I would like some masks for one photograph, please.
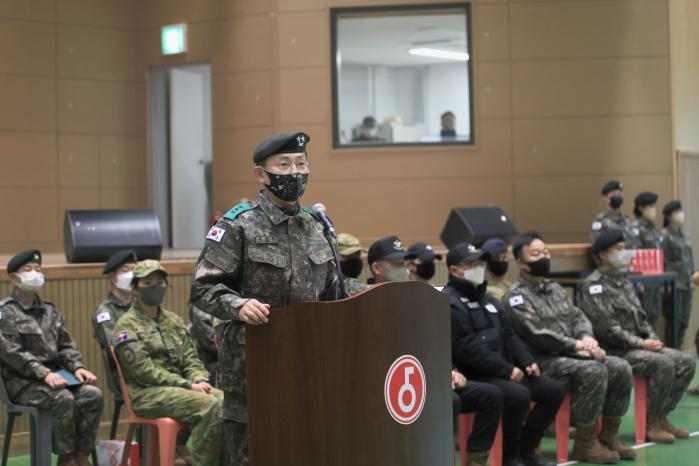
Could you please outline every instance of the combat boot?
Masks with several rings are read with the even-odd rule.
[[[488,461],[489,451],[488,450],[484,451],[472,452],[469,451],[468,453],[466,466],[486,466]]]
[[[599,442],[609,449],[618,453],[621,459],[628,460],[635,459],[636,455],[635,451],[630,447],[624,444],[617,436],[621,422],[621,417],[608,416],[604,416],[603,421],[602,428],[599,435]]]
[[[90,452],[87,450],[78,450],[75,454],[73,461],[74,461],[77,466],[91,466],[90,461],[89,463],[88,459]]]
[[[674,443],[675,439],[674,435],[670,432],[665,430],[662,425],[657,415],[649,415],[647,421],[647,425],[646,434],[648,441],[658,443],[669,444]]]
[[[599,442],[595,436],[595,431],[596,423],[584,425],[582,424],[577,424],[577,431],[571,458],[573,460],[589,463],[599,464],[614,463],[618,462],[620,458],[618,453],[609,449],[601,444]]]
[[[699,395],[699,385],[693,387],[690,387],[688,390],[687,388],[687,393],[691,395]]]
[[[74,460],[75,456],[74,452],[69,454],[62,454],[58,456],[58,459],[57,466],[78,466],[78,463]]]
[[[663,429],[667,432],[671,433],[675,438],[684,439],[689,439],[689,433],[687,429],[679,428],[670,423],[667,417],[667,413],[660,417],[660,424]]]

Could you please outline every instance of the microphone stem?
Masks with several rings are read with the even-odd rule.
[[[337,280],[338,278],[339,286],[335,290],[335,300],[344,299],[347,295],[344,279],[341,268],[340,263],[339,255],[337,246],[333,238],[336,240],[336,237],[330,229],[326,227],[323,231],[325,237],[328,242],[333,253],[333,255],[336,266]]]

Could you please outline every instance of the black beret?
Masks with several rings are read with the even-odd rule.
[[[623,183],[619,181],[615,180],[612,180],[608,182],[602,187],[601,194],[605,195],[612,191],[617,190],[623,190]]]
[[[474,245],[464,242],[456,245],[448,251],[447,258],[447,265],[449,266],[456,265],[462,262],[478,260],[489,261],[491,257],[491,254],[482,250],[477,249]]]
[[[253,153],[253,161],[256,165],[260,163],[269,156],[282,153],[307,153],[306,148],[311,136],[303,132],[287,132],[285,133],[279,133],[268,137],[258,144]]]
[[[113,272],[122,265],[128,263],[137,263],[137,257],[135,251],[132,249],[127,249],[118,251],[110,256],[108,260],[107,260],[103,269],[103,274],[107,274]]]
[[[616,244],[620,243],[625,241],[624,236],[623,230],[619,229],[609,229],[602,232],[597,238],[592,245],[591,252],[594,254],[607,250]]]
[[[658,195],[651,192],[640,192],[636,197],[634,201],[635,205],[638,206],[643,207],[657,203]]]
[[[31,262],[41,264],[41,252],[36,249],[31,249],[19,253],[10,259],[7,265],[7,273],[14,273],[24,265]]]
[[[663,215],[667,216],[671,214],[673,211],[682,209],[681,201],[679,200],[672,200],[665,205],[663,209]]]

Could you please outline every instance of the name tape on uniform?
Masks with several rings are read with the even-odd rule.
[[[600,294],[603,293],[603,286],[599,284],[595,285],[593,285],[589,287],[589,293],[592,295]]]
[[[206,238],[214,241],[219,242],[221,241],[224,235],[225,231],[224,229],[213,226],[209,231]]]
[[[107,321],[111,320],[111,316],[109,312],[105,311],[97,315],[96,319],[98,324],[100,324],[106,321]]]
[[[509,301],[510,306],[515,306],[524,304],[524,300],[522,295],[517,295],[510,298]]]

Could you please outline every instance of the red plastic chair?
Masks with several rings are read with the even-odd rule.
[[[475,413],[465,413],[458,416],[459,442],[461,466],[465,466],[467,462],[467,440],[472,430],[475,417]],[[502,429],[502,421],[500,420],[496,434],[490,452],[490,466],[502,466],[503,448],[503,442],[502,438],[503,434]]]
[[[646,429],[647,407],[647,379],[640,376],[634,376],[633,380],[634,386],[634,410],[635,436],[636,444],[640,444],[646,442]]]
[[[157,430],[157,437],[154,435],[148,435],[147,460],[147,465],[173,466],[175,459],[176,442],[178,433],[185,425],[169,417],[155,418],[153,419],[136,416],[133,411],[127,385],[125,382],[120,364],[114,348],[111,348],[111,353],[114,360],[119,377],[119,381],[124,399],[124,403],[128,416],[127,420],[129,424],[125,445],[131,445],[135,430],[138,425],[146,425]],[[129,449],[124,448],[124,452],[122,457],[121,466],[127,466],[129,458]],[[154,458],[156,453],[158,453],[158,459]]]

